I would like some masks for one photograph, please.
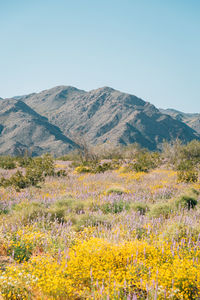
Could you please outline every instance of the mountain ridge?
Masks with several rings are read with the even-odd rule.
[[[73,149],[78,146],[70,139],[63,135],[60,129],[54,125],[48,122],[48,119],[34,111],[31,107],[27,106],[23,101],[12,99],[5,99],[0,102],[0,152],[2,154],[12,154],[16,155],[25,150],[28,149],[32,151],[34,156],[42,153],[50,151],[54,149],[61,154]]]
[[[170,108],[168,109],[160,109],[161,112],[165,114],[167,114],[178,120],[182,121],[183,122],[193,129],[199,134],[200,134],[200,113],[186,113]]]
[[[32,93],[28,95],[13,97],[15,98],[1,100],[0,105],[3,103],[18,102],[17,106],[21,105],[23,112],[26,116],[22,118],[25,126],[25,118],[32,116],[31,121],[35,131],[39,130],[41,140],[42,138],[42,129],[46,134],[46,145],[38,140],[34,141],[36,135],[31,135],[32,142],[28,143],[28,137],[26,137],[27,146],[34,145],[41,148],[41,150],[36,150],[36,154],[44,153],[47,149],[55,154],[67,152],[77,147],[77,143],[72,142],[82,135],[90,144],[97,145],[109,142],[115,146],[121,144],[126,145],[136,142],[142,146],[155,151],[161,143],[165,140],[169,141],[176,138],[180,138],[183,142],[187,142],[193,139],[200,139],[200,135],[190,126],[178,119],[168,113],[163,112],[150,103],[134,95],[123,93],[107,86],[89,91],[81,90],[71,86],[57,86],[37,93]],[[2,152],[3,144],[2,140],[5,130],[1,128],[4,124],[2,122],[1,106],[0,106],[0,154]],[[20,135],[26,130],[21,126],[18,135],[15,139],[9,138],[10,143],[15,141],[23,144]],[[53,145],[52,139],[59,141],[60,148]],[[38,124],[33,116],[43,124]],[[19,127],[19,122],[14,125]],[[30,129],[27,133],[32,134]],[[23,107],[22,102],[27,106]],[[36,128],[40,125],[40,130]],[[4,138],[4,144],[6,144],[5,137]]]

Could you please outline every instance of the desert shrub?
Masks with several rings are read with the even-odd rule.
[[[85,208],[83,206],[83,203],[80,203],[80,201],[75,201],[74,199],[70,198],[65,198],[67,199],[62,199],[55,202],[48,208],[48,213],[50,217],[50,220],[54,221],[55,220],[56,220],[61,223],[68,219],[66,218],[65,218],[68,214],[73,213],[78,213]]]
[[[192,161],[188,160],[183,160],[178,164],[177,165],[176,169],[179,171],[191,171],[189,170],[193,169],[193,165]]]
[[[192,162],[193,165],[200,164],[200,141],[194,140],[190,142],[182,148],[181,153],[184,160]]]
[[[85,213],[85,210],[87,205],[87,201],[77,200],[70,198],[66,199],[62,199],[55,202],[54,202],[52,206],[50,206],[49,210],[50,214],[52,210],[56,213],[57,209],[58,211],[63,210],[63,217],[68,213],[81,214]]]
[[[23,189],[27,187],[28,187],[28,182],[26,178],[22,173],[22,172],[18,170],[15,174],[14,174],[8,179],[2,177],[0,181],[0,186],[7,187],[12,186],[17,190]]]
[[[9,213],[9,209],[6,205],[5,207],[1,202],[0,205],[0,215],[4,214],[8,214]]]
[[[197,171],[193,169],[189,170],[181,170],[177,172],[177,182],[193,183],[198,181],[198,171]]]
[[[173,223],[166,227],[166,228],[161,235],[161,239],[163,238],[166,240],[172,241],[175,240],[178,242],[182,240],[184,238],[192,238],[195,240],[197,240],[200,232],[199,228],[197,228],[194,226],[188,225],[188,224],[173,222]]]
[[[166,217],[164,218],[168,218],[170,215],[172,211],[172,207],[167,203],[156,203],[158,204],[154,204],[150,210],[149,215],[150,217],[157,218],[161,216]]]
[[[85,162],[77,167],[76,167],[75,171],[78,173],[95,173],[93,174],[99,173],[103,173],[109,170],[113,170],[117,168],[118,168],[119,165],[115,162],[106,162],[102,163],[102,164],[98,162],[99,163],[89,162]]]
[[[131,206],[131,210],[132,209],[137,212],[138,212],[142,215],[145,215],[146,212],[149,211],[149,206],[147,204],[138,202],[137,203],[133,203]]]
[[[119,187],[112,187],[110,188],[106,191],[106,195],[114,194],[121,195],[125,193],[124,189]]]
[[[0,180],[0,186],[4,187],[5,188],[9,186],[10,185],[10,181],[4,177],[1,177]]]
[[[68,176],[67,172],[64,170],[58,170],[55,174],[55,176],[60,177],[64,177]]]
[[[44,181],[44,179],[43,173],[42,169],[37,166],[33,167],[29,166],[26,170],[26,172],[25,177],[28,184],[28,186],[34,186],[39,185],[37,184]]]
[[[127,163],[127,164],[121,167],[120,170],[121,173],[127,173],[135,171],[134,167],[134,163]]]
[[[21,171],[17,171],[16,173],[11,176],[9,180],[11,184],[12,185],[17,188],[21,189],[22,187],[22,189],[28,186],[28,183],[25,176],[23,175]]]
[[[41,171],[43,176],[53,176],[55,171],[54,161],[53,157],[49,154],[42,155],[44,156],[34,158],[29,165],[29,168],[32,169],[37,169]]]
[[[1,178],[0,182],[0,186],[7,187],[12,186],[18,191],[21,189],[23,189],[31,185],[36,185],[43,179],[39,171],[38,173],[36,169],[28,169],[26,173],[26,175],[23,175],[21,171],[18,170],[18,171],[9,178],[7,179],[3,177]]]
[[[74,217],[71,218],[72,222],[74,225],[75,230],[79,231],[85,228],[86,227],[96,227],[100,225],[103,225],[110,229],[111,225],[111,219],[109,214],[109,216],[105,215],[94,215],[87,214],[83,215],[78,215]]]
[[[165,161],[166,162],[174,167],[177,164],[181,161],[181,150],[183,146],[181,141],[178,139],[177,139],[169,142],[168,141],[164,141],[161,147],[162,149],[162,153],[161,155],[162,157]]]
[[[63,207],[67,208],[71,206],[73,199],[71,198],[63,198],[65,199],[60,199],[54,202],[53,205],[54,206],[62,208],[60,207],[64,208]]]
[[[20,263],[24,261],[28,261],[32,254],[32,248],[31,246],[26,244],[24,241],[19,241],[16,236],[13,240],[13,244],[8,251],[8,255],[12,256],[14,259],[15,260]]]
[[[28,156],[19,156],[21,157],[17,157],[16,160],[19,166],[24,168],[25,166],[25,168],[31,164],[33,160],[33,158]]]
[[[90,173],[92,171],[90,167],[82,165],[78,165],[80,166],[76,167],[75,171],[78,173]]]
[[[153,152],[141,151],[137,153],[135,157],[135,161],[132,166],[134,171],[139,172],[147,172],[151,169],[153,169],[157,167],[159,165],[160,161],[160,157],[159,153],[155,152],[155,153]]]
[[[115,169],[114,168],[114,166],[110,163],[102,163],[104,164],[100,164],[96,165],[93,171],[95,173],[104,173],[106,171]]]
[[[0,156],[0,168],[7,169],[12,169],[16,168],[16,163],[14,157],[8,156]]]
[[[26,168],[25,176],[20,170],[19,172],[19,170],[9,178],[7,179],[3,177],[1,178],[0,182],[0,186],[6,187],[11,186],[15,187],[17,191],[18,190],[23,189],[29,186],[37,186],[38,184],[39,183],[44,181],[44,177],[47,176],[52,176],[55,174],[54,169],[54,163],[53,158],[48,154],[46,154],[41,157],[38,157],[34,159],[31,159],[30,162]]]
[[[199,191],[194,188],[190,188],[188,192],[196,196],[198,196],[200,193]]]
[[[55,220],[59,222],[59,223],[63,223],[64,221],[66,210],[64,207],[59,207],[55,206],[48,209],[48,214],[50,218],[51,221],[55,221]]]
[[[180,140],[177,140],[171,143],[165,143],[164,145],[162,154],[163,158],[173,166],[173,168],[179,171],[189,171],[194,169],[198,169],[200,162],[200,141],[194,140],[185,145],[181,144]]]
[[[102,212],[105,214],[111,213],[116,214],[120,213],[125,210],[129,210],[130,206],[128,202],[126,201],[124,201],[120,199],[121,200],[115,200],[111,202],[110,201],[103,204],[101,207]]]
[[[21,202],[21,203],[14,205],[12,209],[12,212],[10,220],[11,223],[16,223],[20,222],[22,224],[27,225],[27,224],[36,220],[37,220],[43,216],[47,215],[46,209],[45,208],[43,204],[36,202],[30,202],[32,203],[26,202]]]
[[[197,204],[198,203],[196,198],[188,195],[183,195],[181,196],[177,199],[176,199],[174,203],[176,208],[179,209],[181,208],[191,210],[189,209],[193,209]]]

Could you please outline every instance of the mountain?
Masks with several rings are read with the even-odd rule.
[[[164,114],[151,104],[135,96],[115,90],[109,87],[105,87],[87,92],[70,86],[59,86],[48,90],[24,96],[19,98],[38,113],[47,118],[49,122],[59,127],[64,134],[75,140],[77,136],[84,135],[87,141],[92,144],[101,144],[107,142],[117,145],[121,143],[125,145],[136,142],[151,150],[155,150],[160,143],[164,140],[171,140],[178,137],[185,142],[200,138],[197,132],[179,120],[175,119],[169,115]]]
[[[11,99],[0,100],[0,154],[9,154],[18,155],[23,153],[26,149],[34,155],[39,155],[43,153],[50,152],[57,154],[62,154],[68,152],[78,146],[71,140],[63,134],[59,128],[54,125],[50,124],[46,118],[40,115],[28,106],[23,102],[19,100]]]
[[[175,119],[181,121],[185,123],[193,129],[198,133],[200,134],[200,113],[183,113],[183,112],[172,109],[160,109],[161,113],[170,115],[171,116]]]

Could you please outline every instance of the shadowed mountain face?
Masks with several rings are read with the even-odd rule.
[[[34,155],[39,155],[43,153],[50,152],[58,154],[66,153],[76,147],[76,144],[65,136],[62,133],[59,128],[49,123],[47,119],[37,113],[23,102],[18,100],[11,99],[1,100],[0,105],[0,154],[9,154],[18,155],[23,153],[26,148]]]
[[[36,155],[45,152],[52,152],[58,154],[65,153],[77,146],[72,140],[77,138],[81,135],[85,136],[86,140],[92,144],[101,144],[109,142],[115,145],[121,144],[126,145],[136,142],[142,146],[154,151],[163,140],[170,140],[179,138],[185,142],[200,138],[196,131],[179,120],[175,119],[166,113],[164,114],[149,103],[133,95],[122,93],[109,87],[105,87],[94,90],[88,92],[68,86],[60,86],[37,93],[16,97],[12,99],[1,100],[0,105],[0,153],[16,153],[16,149],[22,147],[31,147]]]
[[[23,101],[42,115],[47,117],[49,121],[57,126],[68,136],[74,137],[81,134],[85,135],[88,141],[92,144],[101,144],[106,142],[110,142],[115,145],[120,143],[125,145],[136,142],[152,150],[156,149],[158,144],[164,140],[170,140],[178,137],[184,141],[189,141],[198,137],[195,131],[180,121],[174,119],[170,116],[162,113],[152,105],[133,95],[123,93],[108,87],[101,88],[87,92],[72,87],[60,86],[37,94],[33,94],[23,97]]]
[[[161,113],[170,115],[171,116],[175,119],[183,122],[189,126],[193,129],[199,134],[200,134],[200,113],[185,113],[172,109],[160,109]]]

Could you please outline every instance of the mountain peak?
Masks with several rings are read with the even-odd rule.
[[[103,144],[108,142],[115,146],[121,144],[126,145],[137,142],[142,146],[151,150],[156,150],[160,144],[165,140],[169,141],[178,138],[185,142],[200,138],[197,132],[200,125],[200,120],[197,116],[194,122],[182,122],[186,116],[188,121],[192,117],[185,114],[181,119],[179,115],[176,118],[158,110],[154,105],[128,93],[124,93],[106,86],[98,89],[87,92],[71,86],[65,86],[61,85],[41,92],[28,95],[16,99],[7,99],[0,101],[0,153],[11,153],[10,149],[11,145],[27,147],[34,147],[36,155],[49,151],[58,154],[66,152],[78,146],[72,141],[83,135],[89,144]]]

